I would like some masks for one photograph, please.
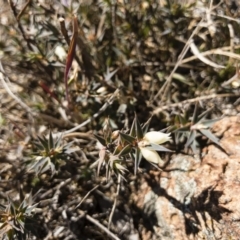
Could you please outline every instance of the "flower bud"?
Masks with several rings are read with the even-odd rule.
[[[119,130],[116,130],[112,132],[111,137],[112,140],[116,140],[118,138],[119,134]]]

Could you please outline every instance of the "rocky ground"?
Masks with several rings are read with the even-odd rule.
[[[179,154],[172,157],[164,172],[152,171],[149,175],[142,179],[141,186],[136,194],[132,194],[135,204],[142,210],[143,217],[149,228],[142,231],[142,239],[185,239],[220,239],[224,240],[231,239],[239,239],[240,233],[240,203],[239,199],[240,193],[240,157],[239,153],[240,147],[240,118],[237,116],[229,118],[227,117],[214,124],[213,129],[215,134],[221,137],[221,145],[225,151],[216,146],[211,144],[203,149],[202,157]]]

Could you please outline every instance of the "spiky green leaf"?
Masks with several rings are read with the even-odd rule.
[[[130,136],[135,137],[136,137],[136,131],[135,120],[134,118],[130,131]]]
[[[46,151],[49,151],[48,141],[45,137],[45,136],[42,137],[38,136],[38,138],[41,143],[43,147]]]
[[[219,140],[216,136],[212,134],[210,130],[206,129],[201,129],[200,132],[213,142],[218,145],[221,146],[219,142]]]
[[[122,149],[118,155],[120,157],[126,155],[130,153],[132,149],[132,146],[130,145],[125,146],[123,149]]]
[[[185,145],[186,149],[187,148],[192,144],[195,139],[197,135],[196,131],[191,131],[186,144]]]
[[[104,146],[106,146],[107,145],[105,139],[100,136],[99,136],[95,134],[94,133],[95,138]]]
[[[143,126],[142,128],[143,134],[144,135],[148,132],[149,126],[152,119],[152,115]]]
[[[166,148],[160,145],[152,143],[150,143],[150,145],[145,147],[150,150],[160,151],[169,152],[173,152],[173,151]]]
[[[208,127],[210,127],[217,122],[223,118],[218,118],[216,119],[209,120],[205,120],[201,123],[204,125]]]
[[[120,137],[123,143],[126,142],[131,143],[129,144],[133,144],[136,140],[135,138],[131,136],[124,133],[120,132]]]
[[[135,151],[134,161],[135,160],[134,164],[135,162],[134,167],[134,173],[136,176],[138,168],[140,164],[142,156],[141,152],[139,148],[136,148]]]
[[[49,144],[49,149],[53,149],[55,146],[54,145],[54,141],[52,133],[50,131],[49,136],[49,142],[48,140]]]
[[[135,114],[135,118],[134,121],[135,119],[136,136],[138,140],[141,140],[143,137],[143,131],[141,126],[138,120],[136,115]]]

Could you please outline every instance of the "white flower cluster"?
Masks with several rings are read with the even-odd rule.
[[[143,138],[139,143],[138,141],[138,146],[144,158],[148,161],[155,164],[160,164],[162,165],[164,163],[162,159],[160,157],[156,150],[149,149],[149,148],[151,145],[152,144],[161,144],[166,142],[170,140],[171,139],[170,134],[171,133],[166,134],[161,132],[153,131],[146,133]]]

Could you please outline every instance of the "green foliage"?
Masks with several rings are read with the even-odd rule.
[[[34,156],[30,162],[28,168],[29,171],[32,170],[38,175],[50,170],[53,176],[56,172],[57,172],[60,166],[64,165],[66,160],[67,160],[67,154],[71,153],[71,147],[72,143],[69,143],[64,145],[62,142],[62,138],[60,137],[56,139],[54,139],[52,133],[50,132],[48,140],[46,137],[38,137],[38,141],[34,143],[34,147],[35,151]]]
[[[178,142],[179,144],[179,140],[184,137],[187,137],[187,141],[185,145],[186,148],[191,147],[191,148],[194,153],[198,153],[199,152],[199,148],[200,146],[197,140],[200,134],[206,137],[213,142],[221,147],[219,140],[210,130],[209,128],[216,122],[220,120],[221,119],[216,119],[208,120],[207,121],[206,116],[209,112],[209,110],[199,115],[198,114],[198,104],[196,104],[194,113],[191,122],[188,122],[188,119],[183,117],[179,114],[178,119],[179,122],[182,126],[174,131],[177,144]]]
[[[140,163],[141,157],[141,152],[143,147],[152,151],[171,151],[166,148],[148,141],[145,137],[144,132],[146,133],[150,122],[150,118],[142,127],[138,120],[136,114],[130,130],[131,131],[118,130],[112,131],[109,121],[109,119],[106,120],[103,129],[103,137],[95,135],[100,144],[99,159],[92,165],[97,167],[97,173],[99,174],[101,167],[105,165],[107,179],[109,179],[113,171],[116,175],[120,174],[123,178],[123,174],[127,171],[128,167],[127,161],[131,160],[134,164],[134,173],[136,174]],[[155,159],[145,159],[152,163],[156,163],[155,167],[158,166],[158,162],[155,161]],[[165,135],[161,133],[160,134]],[[162,141],[165,142],[165,140]]]
[[[28,232],[31,228],[27,225],[28,221],[32,219],[36,208],[37,204],[33,204],[32,196],[31,192],[28,197],[24,197],[26,198],[19,204],[15,203],[9,198],[8,199],[8,204],[4,205],[0,204],[0,237],[1,235],[4,239],[6,238],[10,240],[16,239],[21,240],[27,239]]]

